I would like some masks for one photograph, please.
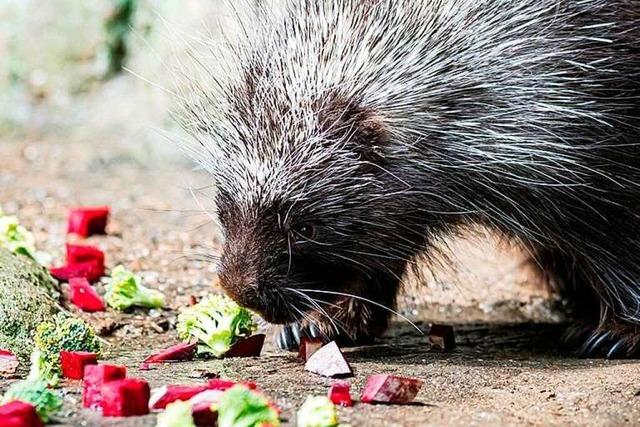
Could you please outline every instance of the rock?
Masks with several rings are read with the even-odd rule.
[[[0,348],[12,351],[28,367],[28,359],[34,345],[32,339],[35,329],[39,323],[50,318],[59,311],[58,304],[60,296],[58,285],[45,269],[30,258],[22,255],[15,255],[0,247]]]

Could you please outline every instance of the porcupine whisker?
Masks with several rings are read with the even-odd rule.
[[[313,298],[296,289],[290,288],[285,288],[305,298],[306,301],[312,305],[308,306],[322,315],[326,317],[329,322],[330,322],[336,333],[339,333],[341,328],[339,328],[337,324],[337,320],[335,319]]]
[[[208,264],[213,266],[215,271],[219,271],[221,259],[220,256],[214,255],[207,253],[192,252],[190,253],[183,253],[178,256],[173,260],[174,262],[183,259],[194,261],[204,262]]]
[[[197,196],[195,191],[193,188],[189,188],[190,193],[198,206],[210,219],[213,223],[219,226],[219,221],[216,215],[215,216],[215,212],[211,212],[207,209],[202,204]]]
[[[337,304],[327,301],[316,298],[314,298],[307,294],[298,290],[298,289],[288,287],[284,289],[286,289],[294,292],[308,300],[309,300],[315,303],[320,303],[325,304],[331,307],[332,308],[338,309],[340,308]]]
[[[287,287],[286,289],[304,298],[302,302],[314,311],[327,318],[328,321],[330,322],[336,333],[340,333],[340,330],[346,331],[344,324],[337,319],[333,318],[319,303],[324,303],[331,304],[335,308],[339,308],[334,304],[328,303],[324,301],[316,299],[298,290],[293,288]]]
[[[313,292],[329,294],[347,297],[352,298],[363,301],[381,308],[388,311],[393,314],[397,316],[408,323],[421,334],[424,335],[424,332],[413,322],[405,316],[394,310],[384,305],[372,300],[356,295],[342,292],[332,291],[313,289],[298,289],[302,292]]]

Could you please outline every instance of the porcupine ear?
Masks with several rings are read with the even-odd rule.
[[[361,106],[359,102],[350,101],[343,98],[335,98],[319,110],[319,122],[322,129],[331,140],[346,140],[363,161],[379,164],[384,162],[384,148],[388,141],[388,133],[382,117],[375,110]]]

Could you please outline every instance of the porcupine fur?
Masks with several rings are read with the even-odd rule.
[[[380,334],[387,327],[388,312],[373,304],[328,292],[354,293],[392,308],[402,273],[416,256],[430,252],[438,239],[472,223],[485,226],[520,244],[575,307],[578,322],[567,337],[584,355],[632,356],[640,352],[640,140],[640,2],[633,0],[287,0],[263,3],[254,10],[235,2],[239,34],[223,43],[210,42],[210,54],[199,58],[190,79],[191,89],[178,115],[193,138],[192,155],[213,175],[217,188],[216,202],[226,239],[220,274],[222,286],[235,299],[279,323],[313,320],[327,336],[341,333],[360,343]]]

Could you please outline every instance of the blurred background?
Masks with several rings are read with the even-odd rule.
[[[98,0],[87,2],[68,0],[39,1],[34,0],[3,0],[0,4],[0,131],[5,138],[84,140],[94,145],[104,140],[149,154],[167,148],[155,143],[158,135],[153,130],[173,128],[167,112],[172,100],[164,88],[173,88],[170,73],[171,65],[186,49],[191,37],[197,37],[204,28],[215,28],[211,24],[225,17],[224,2],[205,0]]]
[[[4,0],[0,2],[0,204],[8,213],[15,213],[37,233],[42,247],[62,259],[65,209],[76,204],[111,204],[115,220],[108,241],[100,243],[109,247],[112,264],[123,262],[142,272],[152,284],[172,289],[178,306],[192,294],[206,293],[216,278],[213,266],[202,260],[203,255],[220,252],[219,232],[204,211],[212,209],[208,176],[194,168],[175,142],[184,137],[169,113],[175,100],[169,92],[180,89],[172,71],[186,56],[193,41],[204,36],[215,39],[223,31],[232,31],[229,9],[222,0]],[[524,256],[483,232],[474,239],[453,239],[448,243],[454,256],[435,268],[435,275],[425,266],[425,278],[407,278],[408,290],[402,301],[407,314],[470,320],[522,321],[529,320],[558,320],[547,291]],[[427,283],[429,291],[415,291],[415,286]]]

